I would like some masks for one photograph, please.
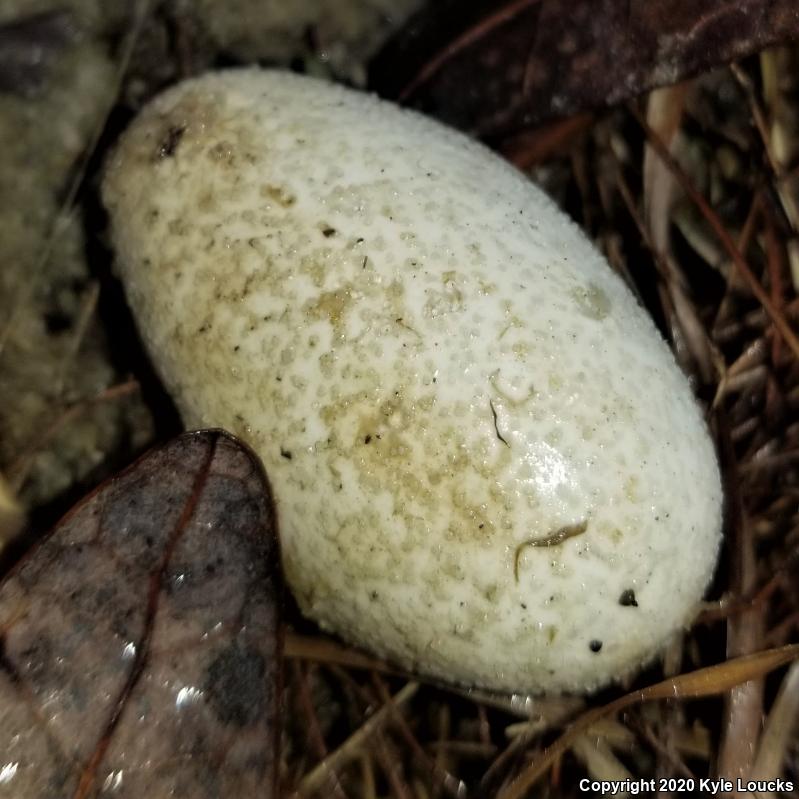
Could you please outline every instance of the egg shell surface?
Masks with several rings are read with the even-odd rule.
[[[693,616],[715,565],[721,528],[721,490],[716,455],[690,388],[648,315],[583,234],[531,181],[480,144],[423,116],[346,88],[283,72],[247,69],[216,72],[179,84],[152,101],[127,130],[108,164],[103,189],[119,270],[146,344],[188,427],[222,426],[250,443],[263,459],[276,495],[286,578],[303,611],[325,628],[406,668],[450,682],[514,691],[589,691],[648,661]]]

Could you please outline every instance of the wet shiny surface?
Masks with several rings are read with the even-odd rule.
[[[209,797],[272,796],[276,782],[275,738],[279,653],[279,556],[270,497],[259,464],[231,438],[217,433],[189,434],[152,453],[78,505],[47,540],[25,558],[0,584],[0,798],[41,799],[52,797]]]

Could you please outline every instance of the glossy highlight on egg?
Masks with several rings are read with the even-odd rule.
[[[512,691],[588,691],[628,673],[653,657],[693,616],[714,568],[720,539],[722,498],[716,455],[691,389],[648,315],[583,234],[531,181],[481,145],[422,116],[344,87],[278,71],[243,69],[212,73],[171,88],[146,107],[129,128],[107,165],[103,189],[120,274],[147,348],[189,427],[222,426],[249,442],[262,458],[275,491],[286,578],[304,613],[325,628],[404,667],[448,682]]]

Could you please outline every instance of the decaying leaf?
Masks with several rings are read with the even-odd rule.
[[[275,796],[277,779],[277,725],[281,661],[279,552],[271,496],[259,461],[235,439],[217,430],[186,434],[149,454],[84,500],[65,517],[50,536],[15,567],[0,585],[0,797],[18,799],[38,797],[212,797]]]
[[[655,87],[674,83],[701,70],[750,54],[772,43],[799,36],[799,23],[794,0],[679,0],[648,2],[621,0],[495,0],[451,1],[426,5],[385,48],[372,67],[372,85],[385,96],[400,98],[459,126],[481,134],[498,134],[537,124],[546,119],[618,102]]]

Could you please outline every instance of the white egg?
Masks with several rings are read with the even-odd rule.
[[[580,231],[529,180],[478,143],[415,113],[351,90],[287,73],[249,69],[212,74],[177,85],[152,102],[131,125],[109,163],[103,189],[122,279],[146,344],[188,427],[222,426],[246,439],[262,457],[276,493],[286,577],[303,611],[320,625],[409,669],[451,682],[517,691],[588,690],[636,669],[692,618],[714,568],[720,538],[721,488],[715,452],[688,384],[647,314]]]

